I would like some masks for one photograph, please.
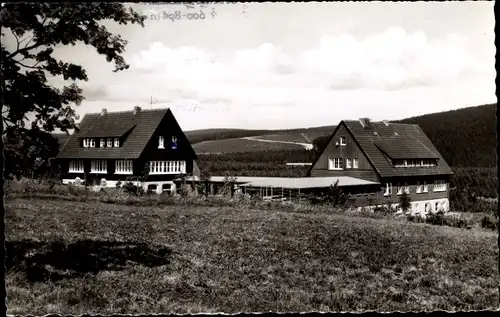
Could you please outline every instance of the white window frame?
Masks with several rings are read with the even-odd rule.
[[[68,173],[83,173],[84,171],[84,167],[83,160],[72,160],[69,162],[69,166]]]
[[[344,136],[340,136],[340,142],[339,142],[341,146],[346,146],[346,137]]]
[[[186,161],[150,161],[148,162],[149,170],[149,174],[151,175],[166,174],[175,174],[186,173]]]
[[[342,158],[329,158],[328,165],[329,165],[328,168],[330,170],[343,170],[342,165],[343,165]]]
[[[85,148],[89,147],[89,140],[88,138],[84,138],[83,141],[83,147]]]
[[[113,142],[112,138],[107,138],[107,147],[113,147]]]
[[[405,182],[404,185],[404,189],[403,189],[406,194],[409,195],[410,193],[410,187],[408,183],[409,182]]]
[[[105,143],[106,143],[104,138],[101,138],[100,141],[100,147],[105,147]]]
[[[428,191],[428,186],[427,181],[423,181],[423,188],[422,192],[425,193],[429,192]]]
[[[117,174],[128,175],[133,174],[133,161],[131,160],[116,160],[115,163],[115,174]]]
[[[446,185],[447,185],[445,181],[441,180],[435,180],[433,186],[433,192],[442,192],[446,191],[447,187]]]
[[[359,162],[358,158],[353,158],[353,168],[357,169],[358,167],[359,169]]]
[[[172,146],[173,143],[176,143],[176,150],[178,147],[178,138],[176,136],[172,136],[171,139],[171,141],[170,148],[173,149]]]
[[[404,167],[408,167],[408,160],[403,160],[403,165]]]
[[[417,181],[416,188],[416,193],[418,194],[422,193],[422,187],[423,187],[420,181]]]
[[[89,143],[89,147],[90,147],[94,148],[96,144],[95,139],[93,138],[91,138],[89,142],[91,143]]]
[[[350,169],[353,168],[353,162],[352,158],[346,158],[346,169]]]
[[[388,196],[392,195],[392,183],[385,183],[385,187],[384,196]]]
[[[402,187],[400,182],[398,182],[397,185],[397,195],[402,195],[403,193],[403,185]]]
[[[91,163],[91,169],[90,173],[95,174],[106,174],[107,172],[107,160],[92,160]]]
[[[114,147],[120,147],[120,142],[119,138],[114,138]]]
[[[164,136],[159,136],[158,140],[159,144],[158,142],[158,148],[162,149],[166,148],[164,146]]]

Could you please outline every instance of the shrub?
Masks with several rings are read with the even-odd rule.
[[[144,190],[143,190],[142,186],[137,186],[132,183],[132,182],[128,182],[123,186],[126,193],[136,195],[140,195],[144,194]]]
[[[498,219],[496,216],[495,218],[488,216],[484,216],[481,221],[481,227],[486,229],[497,230],[498,228]]]

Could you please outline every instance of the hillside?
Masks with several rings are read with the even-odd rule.
[[[489,104],[474,107],[470,107],[446,112],[436,113],[404,119],[396,122],[414,124],[418,124],[427,135],[449,164],[454,167],[465,167],[469,166],[480,167],[493,167],[497,166],[497,134],[496,118],[497,104]]]

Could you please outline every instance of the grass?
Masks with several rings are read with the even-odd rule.
[[[291,150],[296,150],[305,149],[301,145],[282,143],[266,142],[256,141],[244,139],[224,139],[220,140],[206,141],[198,143],[192,145],[194,150],[198,153],[235,153],[239,152],[262,151]]]
[[[295,133],[285,133],[273,134],[263,135],[255,137],[256,138],[266,140],[283,141],[288,142],[307,143],[311,143],[316,138],[320,136],[329,135],[333,130],[329,133],[325,132],[317,132]],[[308,138],[308,139],[304,138],[304,134]]]
[[[223,206],[166,205],[161,207],[145,207],[87,202],[18,198],[6,200],[7,302],[8,314],[87,313],[101,314],[122,313],[174,313],[262,311],[346,311],[377,310],[381,311],[466,310],[494,309],[498,307],[498,254],[495,232],[476,228],[469,230],[393,220],[353,217],[347,214],[308,213]]]

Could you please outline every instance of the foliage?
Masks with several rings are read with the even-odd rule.
[[[123,186],[123,188],[126,193],[136,195],[140,195],[144,194],[144,190],[142,186],[138,186],[136,185],[132,182],[128,181]]]
[[[411,206],[411,200],[409,196],[408,196],[405,191],[403,194],[399,196],[399,205],[403,212],[407,212]]]
[[[497,139],[496,135],[497,127],[497,104],[484,105],[425,115],[397,121],[401,123],[418,124],[429,138],[448,164],[454,167],[466,167],[470,166],[479,167],[497,167]]]
[[[481,227],[487,229],[494,230],[498,230],[498,224],[499,224],[498,220],[498,216],[496,213],[496,217],[488,216],[484,216],[481,221]]]
[[[315,138],[313,141],[313,151],[316,157],[320,155],[326,147],[327,145],[328,139],[329,141],[330,136],[322,136]]]
[[[86,72],[82,66],[59,60],[54,53],[54,47],[69,45],[75,45],[78,41],[95,48],[98,54],[104,55],[107,61],[115,64],[115,72],[129,68],[122,56],[127,42],[119,36],[108,32],[102,20],[112,20],[119,24],[137,23],[143,26],[144,17],[118,3],[43,3],[9,2],[3,4],[1,10],[2,43],[1,48],[1,70],[4,83],[2,87],[2,97],[3,105],[2,116],[6,139],[6,168],[8,174],[19,175],[20,170],[27,168],[34,173],[39,173],[40,166],[32,166],[39,163],[46,168],[49,159],[57,150],[47,133],[59,129],[64,132],[75,129],[76,112],[72,105],[79,105],[84,98],[75,80],[88,80]],[[50,85],[46,76],[56,77],[60,76],[65,80],[75,81],[59,89]],[[7,36],[11,36],[14,45],[5,45]],[[27,159],[19,160],[19,154],[29,152]],[[21,146],[16,145],[20,139]]]

